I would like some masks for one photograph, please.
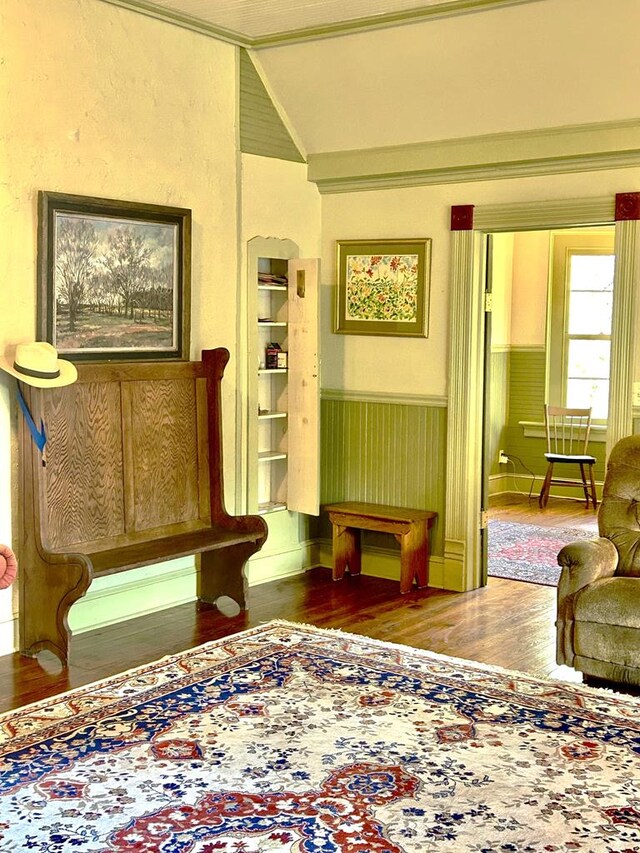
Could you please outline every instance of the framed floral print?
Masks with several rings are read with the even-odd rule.
[[[346,240],[337,242],[337,275],[335,332],[368,335],[427,337],[428,323],[431,240],[427,238],[388,240]]]

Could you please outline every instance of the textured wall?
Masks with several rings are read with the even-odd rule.
[[[203,347],[226,345],[233,351],[236,343],[237,256],[236,55],[234,47],[97,0],[4,0],[0,5],[0,49],[2,76],[0,91],[0,210],[0,257],[2,261],[2,286],[0,290],[0,353],[10,344],[34,338],[36,314],[36,276],[37,192],[44,190],[192,208],[193,215],[192,355]],[[11,417],[9,410],[13,384],[0,376],[0,474],[5,485],[10,478]],[[233,460],[235,384],[233,367],[225,375],[226,485],[233,496]],[[9,591],[0,593],[0,653],[11,650],[13,641],[12,612],[17,606]],[[0,530],[5,538],[15,519],[15,497],[7,499],[6,485],[0,498]]]

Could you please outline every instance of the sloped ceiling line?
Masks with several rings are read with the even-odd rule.
[[[309,24],[309,18],[313,19],[314,4],[297,0],[280,0],[279,7],[261,0],[247,0],[241,7],[246,11],[245,22],[238,18],[236,0],[146,0],[101,0],[184,28],[247,48],[271,47],[305,41],[334,37],[360,31],[370,30],[504,7],[543,2],[545,0],[429,0],[423,1],[416,4],[416,0],[399,0],[382,4],[386,11],[371,15],[371,7],[376,4],[367,0],[342,0],[331,5],[323,1],[315,4],[315,9],[323,13],[320,23]],[[325,12],[328,5],[331,9],[330,13]]]

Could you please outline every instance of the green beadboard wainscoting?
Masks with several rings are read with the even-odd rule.
[[[355,395],[341,397],[339,392],[323,392],[321,407],[321,504],[345,501],[357,501],[433,510],[438,513],[438,520],[432,529],[430,585],[440,586],[443,564],[447,410],[443,400],[431,400],[392,398],[392,402],[370,398],[354,399]],[[362,531],[363,573],[399,578],[399,549],[392,536]],[[325,513],[321,513],[317,533],[321,543],[322,565],[331,565],[331,526]]]
[[[507,452],[507,443],[506,432],[508,420],[509,392],[509,362],[510,354],[508,350],[500,350],[491,352],[490,367],[490,415],[488,420],[489,464],[490,477],[504,473],[498,463],[498,454],[501,449]]]
[[[547,467],[544,457],[546,443],[541,426],[540,436],[527,436],[520,422],[544,423],[546,353],[543,348],[514,347],[509,350],[507,364],[503,352],[492,353],[491,362],[491,442],[492,462],[490,471],[496,485],[491,491],[529,491],[531,487],[531,476],[526,469],[534,473],[537,478],[532,490],[534,496],[539,492]],[[605,443],[595,441],[590,443],[589,451],[599,460],[595,470],[596,481],[601,482],[604,477]],[[513,459],[516,467],[517,479],[514,484],[512,463],[505,466],[497,466],[497,451],[502,448]],[[580,497],[580,492],[572,487],[565,490],[554,487],[553,494]],[[580,476],[576,468],[575,477]]]

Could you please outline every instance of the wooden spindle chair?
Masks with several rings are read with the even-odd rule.
[[[546,475],[539,497],[539,507],[544,508],[547,504],[551,485],[582,487],[585,497],[587,509],[591,500],[594,511],[597,507],[597,499],[593,471],[597,459],[588,453],[588,444],[591,426],[591,408],[570,408],[545,405],[545,425],[548,451],[544,454],[548,464]],[[580,472],[580,480],[553,476],[554,465],[578,465]]]

